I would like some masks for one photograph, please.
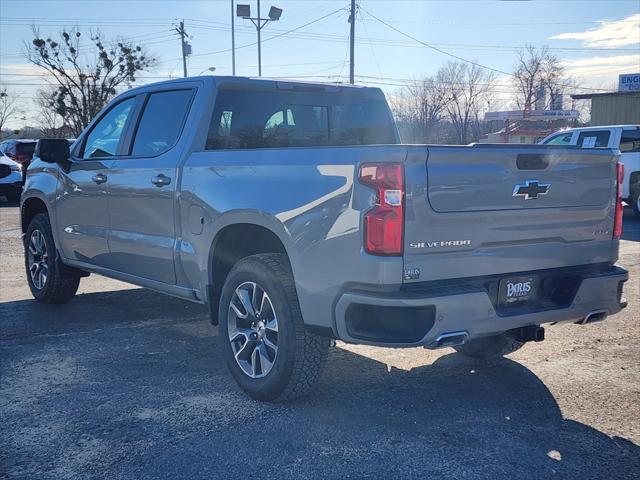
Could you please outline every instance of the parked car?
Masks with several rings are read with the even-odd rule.
[[[0,143],[0,150],[6,156],[23,166],[25,171],[33,156],[36,144],[36,140],[28,139],[9,139],[11,140],[6,140]]]
[[[613,126],[600,126],[569,129],[554,133],[543,139],[540,143],[548,145],[577,145],[583,147],[603,147],[620,150],[621,154],[620,161],[624,166],[624,179],[622,189],[623,200],[632,207],[636,217],[640,219],[640,125],[615,125]]]
[[[23,183],[22,166],[0,152],[0,196],[4,196],[9,202],[18,202],[22,193]]]
[[[603,320],[626,306],[621,290],[629,274],[615,265],[623,220],[617,150],[528,145],[433,146],[400,144],[392,116],[380,89],[210,76],[168,81],[128,90],[110,103],[81,134],[70,151],[67,140],[40,140],[29,171],[21,205],[27,279],[34,298],[45,303],[67,302],[75,295],[81,277],[95,272],[209,306],[212,323],[219,325],[226,363],[238,384],[251,396],[264,400],[292,398],[308,391],[320,371],[332,338],[347,342],[392,347],[453,347],[462,354],[483,359],[504,355],[545,337],[542,324],[564,322],[588,323]]]

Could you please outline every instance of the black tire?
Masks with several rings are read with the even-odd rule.
[[[514,352],[522,347],[525,343],[515,339],[508,333],[501,334],[472,340],[454,348],[457,352],[469,357],[480,359],[489,359],[501,357]]]
[[[331,340],[314,334],[305,329],[289,264],[285,256],[281,254],[258,254],[241,259],[232,269],[225,281],[221,294],[219,308],[219,319],[220,336],[223,341],[224,356],[228,367],[236,382],[250,396],[261,401],[283,401],[303,396],[314,386],[325,362]],[[234,354],[234,347],[238,351],[244,348],[243,337],[248,344],[250,338],[243,334],[239,344],[232,344],[229,333],[231,302],[237,299],[236,290],[243,285],[253,283],[259,286],[258,290],[267,294],[269,301],[273,306],[273,318],[277,317],[277,353],[263,377],[253,378],[242,369]],[[262,311],[257,318],[266,316]],[[262,371],[262,360],[259,367]],[[238,321],[237,317],[232,323]]]
[[[31,221],[27,230],[25,238],[25,264],[27,280],[32,294],[35,299],[43,303],[53,304],[69,302],[75,295],[79,285],[80,277],[67,271],[61,262],[56,248],[51,229],[49,218],[47,214],[42,213],[36,215]],[[42,256],[38,256],[46,266],[47,270],[46,278],[41,285],[36,285],[30,271],[30,242],[35,232],[41,232],[47,256],[43,261]]]
[[[640,220],[640,191],[636,191],[633,195],[632,193],[630,200],[632,208],[636,218]]]

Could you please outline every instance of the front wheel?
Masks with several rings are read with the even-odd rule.
[[[63,273],[63,266],[59,260],[52,233],[48,214],[38,214],[31,220],[25,236],[25,259],[26,273],[29,287],[35,299],[44,303],[65,303],[75,296],[79,285],[80,277]]]
[[[253,398],[266,401],[285,400],[304,395],[311,389],[320,373],[327,356],[330,340],[309,332],[304,325],[290,268],[285,256],[280,254],[260,254],[247,257],[239,261],[232,269],[224,283],[219,304],[220,334],[222,338],[225,360],[232,375],[240,387]]]
[[[501,357],[514,352],[522,347],[524,343],[514,338],[507,332],[501,334],[475,339],[458,346],[453,347],[457,352],[469,357],[481,359],[489,359]]]

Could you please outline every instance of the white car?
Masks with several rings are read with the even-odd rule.
[[[624,167],[624,178],[622,188],[622,199],[633,208],[636,217],[640,218],[640,125],[614,125],[612,126],[599,126],[569,129],[554,133],[543,139],[540,143],[552,145],[576,145],[582,147],[606,147],[620,150],[621,154],[620,160]]]
[[[4,154],[0,151],[0,196],[4,196],[10,202],[19,202],[23,186],[23,179],[22,166]]]

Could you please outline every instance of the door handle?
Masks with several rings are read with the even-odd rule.
[[[172,179],[168,177],[163,174],[160,174],[151,179],[151,183],[158,187],[162,187],[170,184]]]
[[[92,177],[93,182],[94,182],[99,185],[100,184],[105,183],[107,180],[107,176],[101,173],[97,174]]]

